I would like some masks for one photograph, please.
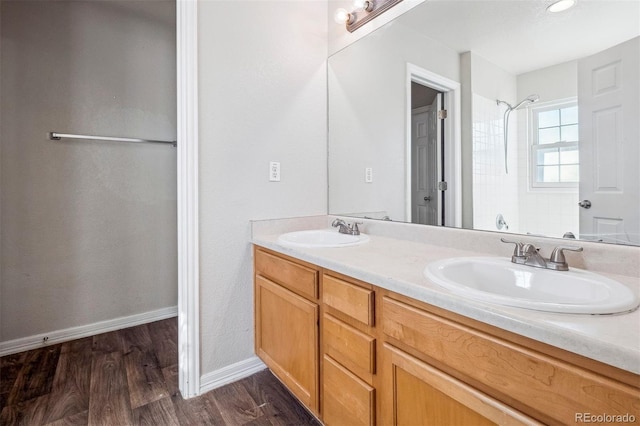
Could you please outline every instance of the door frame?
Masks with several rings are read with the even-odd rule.
[[[200,393],[199,293],[199,245],[198,222],[198,96],[197,19],[198,15],[197,0],[176,0],[177,112],[177,236],[178,262],[178,342],[179,388],[183,398],[192,398]]]
[[[443,129],[445,133],[445,148],[452,150],[452,155],[445,155],[445,178],[448,184],[447,195],[445,203],[445,220],[446,226],[461,227],[462,223],[461,140],[461,85],[457,82],[427,70],[414,64],[407,62],[406,66],[405,149],[405,221],[411,221],[411,87],[413,81],[444,93],[444,103],[448,112],[448,116]]]

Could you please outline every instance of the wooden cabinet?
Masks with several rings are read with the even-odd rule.
[[[255,248],[255,286],[256,352],[291,392],[327,425],[471,425],[574,424],[580,413],[633,416],[640,420],[640,376],[486,324],[265,249]]]
[[[490,425],[530,425],[538,423],[494,399],[489,397],[460,381],[444,373],[424,362],[388,344],[384,344],[383,356],[386,367],[385,390],[383,404],[385,416],[384,424],[397,426],[434,425],[464,426],[469,425],[479,426]]]
[[[255,281],[255,345],[257,354],[271,370],[289,389],[293,394],[315,414],[319,416],[319,362],[318,358],[319,320],[319,305],[295,293],[292,289],[297,289],[300,294],[315,294],[317,276],[313,270],[256,250],[256,259],[268,259],[270,267],[262,269],[256,260]]]
[[[490,334],[389,297],[383,297],[383,328],[386,339],[417,351],[422,358],[454,373],[468,382],[514,407],[546,423],[575,423],[576,413],[596,412],[614,415],[631,413],[640,417],[640,393],[637,388],[611,379],[599,373],[579,368],[573,364],[506,340],[508,333],[494,328]]]

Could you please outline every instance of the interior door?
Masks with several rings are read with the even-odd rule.
[[[629,41],[579,61],[578,66],[579,133],[580,143],[580,238],[633,243],[640,244],[640,140],[639,123],[640,111],[638,94],[640,90],[639,80],[640,70],[640,36]]]
[[[439,224],[439,200],[437,188],[439,168],[438,164],[439,152],[439,136],[437,114],[439,102],[439,96],[437,96],[432,105],[416,109],[412,113],[412,223],[435,225]]]

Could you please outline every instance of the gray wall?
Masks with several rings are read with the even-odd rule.
[[[458,53],[435,40],[419,36],[407,26],[395,23],[378,30],[369,37],[363,38],[330,57],[328,70],[329,88],[329,139],[328,143],[329,159],[329,213],[334,214],[358,214],[366,212],[384,212],[394,220],[406,221],[406,108],[407,62],[455,81],[460,81]],[[373,168],[373,182],[365,183],[365,168]]]
[[[200,251],[201,370],[203,375],[253,357],[253,297],[250,219],[259,219],[326,214],[327,181],[326,174],[326,64],[327,47],[326,3],[313,1],[230,1],[199,2],[199,65]],[[268,182],[269,161],[279,161],[281,165],[281,182]]]
[[[175,5],[173,1],[1,1],[1,103],[1,232],[0,342],[175,306],[177,301],[176,230],[176,186],[175,149],[167,145],[145,145],[76,141],[52,142],[46,138],[49,131],[175,140]]]

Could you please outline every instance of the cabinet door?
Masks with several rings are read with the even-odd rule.
[[[493,399],[458,380],[388,344],[384,344],[383,352],[385,376],[383,386],[385,390],[382,403],[382,409],[384,424],[413,426],[418,425],[480,426],[497,424],[506,425],[539,424],[534,420]]]
[[[318,306],[261,276],[256,275],[256,351],[258,355],[278,378],[287,386],[292,393],[314,413],[318,414]]]

